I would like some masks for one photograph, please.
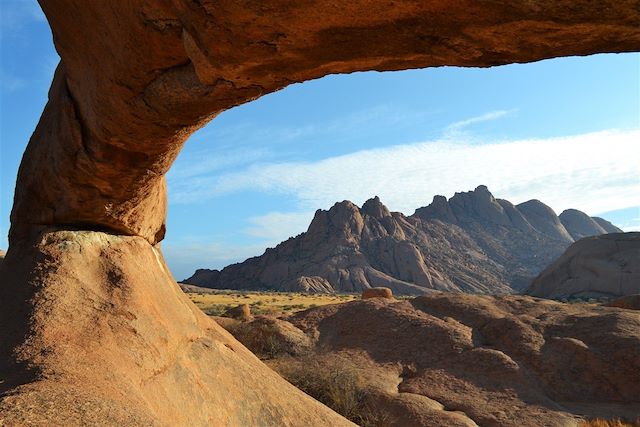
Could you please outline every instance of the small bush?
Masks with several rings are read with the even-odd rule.
[[[214,304],[216,305],[212,305],[202,308],[202,309],[204,313],[210,316],[223,316],[226,311],[231,307],[230,305],[222,304]]]
[[[368,394],[366,385],[359,376],[357,370],[347,364],[335,362],[329,363],[319,363],[313,359],[302,363],[296,367],[286,366],[275,366],[276,370],[286,379],[298,388],[334,410],[346,418],[363,427],[371,427],[381,425],[380,414],[375,414],[375,410],[367,402]]]

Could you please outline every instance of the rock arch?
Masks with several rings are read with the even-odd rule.
[[[562,56],[640,50],[640,0],[565,0],[552,2],[478,0],[357,0],[344,2],[277,0],[250,3],[233,0],[115,0],[99,5],[80,0],[40,0],[61,58],[49,95],[49,100],[25,153],[18,176],[7,257],[2,265],[0,367],[5,395],[0,406],[10,423],[28,415],[44,423],[59,420],[154,424],[301,424],[344,423],[337,415],[289,387],[182,297],[163,261],[158,243],[163,239],[166,202],[165,174],[189,135],[223,111],[289,85],[329,74],[369,70],[395,70],[449,65],[482,67]]]

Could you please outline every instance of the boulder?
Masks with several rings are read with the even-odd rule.
[[[618,297],[640,293],[640,233],[631,232],[629,233],[612,233],[582,239],[572,245],[552,264],[537,277],[526,291],[527,294],[547,298],[577,298]]]
[[[252,319],[251,311],[249,305],[245,303],[246,304],[241,304],[231,308],[225,311],[224,316],[232,318],[237,320],[248,321]]]
[[[640,310],[640,294],[635,294],[631,295],[628,295],[620,297],[608,303],[607,306],[611,307],[615,307],[632,310]]]
[[[5,264],[0,267],[0,300],[4,306],[0,313],[0,375],[3,393],[0,398],[0,423],[8,425],[86,425],[155,426],[194,425],[351,425],[346,420],[290,385],[258,360],[252,353],[194,305],[173,279],[158,248],[138,236],[116,236],[102,232],[43,230],[29,247],[19,251],[11,250]]]
[[[393,294],[390,288],[383,287],[378,287],[374,288],[364,289],[362,292],[362,299],[381,298],[389,299],[393,299]]]

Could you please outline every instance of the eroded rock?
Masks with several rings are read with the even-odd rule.
[[[165,175],[187,137],[222,111],[294,83],[330,74],[366,70],[394,70],[442,65],[487,66],[560,56],[640,50],[639,12],[637,0],[558,2],[399,1],[392,4],[375,0],[360,0],[339,4],[315,1],[305,3],[161,0],[90,2],[84,0],[40,1],[52,29],[56,48],[61,58],[43,115],[30,141],[20,166],[11,218],[10,247],[1,268],[0,361],[2,423],[8,424],[77,425],[346,425],[340,417],[280,379],[184,297],[166,269],[156,243],[164,238],[166,203]],[[60,231],[42,231],[48,226]]]
[[[3,380],[0,404],[0,421],[7,425],[153,425],[164,426],[187,425],[325,425],[349,425],[344,419],[293,387],[264,365],[247,349],[191,303],[170,275],[159,250],[140,237],[116,236],[98,232],[79,231],[44,231],[27,247],[18,252],[12,249],[0,272],[3,282],[0,293],[3,308],[0,312],[0,372]],[[6,286],[6,282],[22,284],[17,289]]]

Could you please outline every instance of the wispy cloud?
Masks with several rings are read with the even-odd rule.
[[[609,130],[600,132],[565,137],[508,141],[497,143],[457,143],[442,139],[436,141],[394,146],[380,149],[366,150],[312,162],[292,162],[252,165],[241,171],[212,176],[202,176],[180,195],[183,202],[217,197],[236,192],[251,190],[294,196],[303,210],[329,206],[336,200],[349,199],[359,203],[377,193],[392,209],[410,213],[418,206],[428,203],[434,194],[450,195],[457,191],[474,188],[477,184],[486,184],[498,196],[517,202],[538,198],[558,210],[573,207],[590,212],[602,212],[640,204],[640,161],[636,154],[640,130],[624,131]]]
[[[445,130],[445,139],[450,139],[460,137],[464,130],[472,125],[479,123],[497,120],[513,113],[515,110],[497,110],[486,113],[482,115],[459,121],[450,124]]]
[[[381,104],[318,123],[314,122],[301,124],[293,126],[273,125],[262,123],[245,122],[226,126],[213,126],[204,128],[192,136],[191,144],[202,142],[216,144],[216,149],[236,149],[240,146],[254,146],[266,143],[272,146],[279,146],[291,142],[315,140],[330,140],[334,142],[338,140],[351,140],[355,134],[360,134],[373,124],[389,128],[423,122],[436,112],[430,111],[407,111],[391,105]],[[232,114],[233,110],[227,113]],[[222,117],[216,120],[221,121]]]
[[[265,244],[273,246],[290,237],[292,237],[306,230],[314,215],[314,211],[303,211],[301,212],[271,212],[264,215],[251,217],[248,220],[250,226],[244,229],[244,233],[250,236],[266,240]]]

